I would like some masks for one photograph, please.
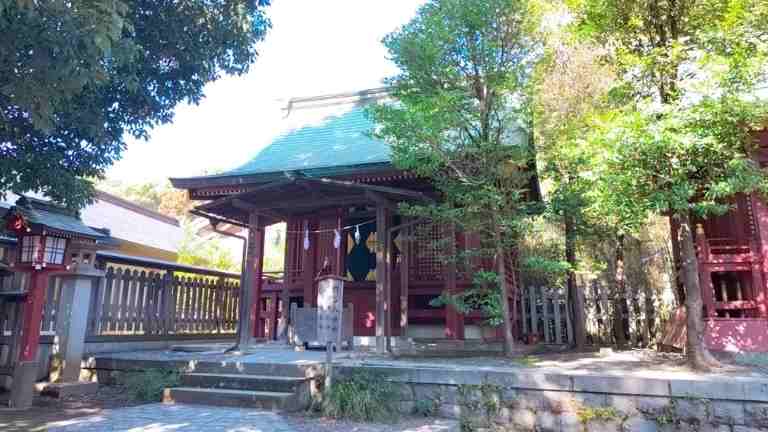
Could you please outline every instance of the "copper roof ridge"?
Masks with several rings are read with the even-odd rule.
[[[388,97],[390,89],[386,86],[358,91],[328,94],[321,95],[290,98],[283,109],[285,111],[289,111],[301,109],[312,108],[326,107],[338,105],[345,105],[382,99]]]

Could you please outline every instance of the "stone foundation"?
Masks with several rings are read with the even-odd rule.
[[[567,432],[604,432],[703,431],[736,432],[768,431],[768,379],[740,377],[680,378],[669,379],[567,374],[520,370],[501,370],[437,367],[360,366],[338,366],[335,370],[340,377],[362,369],[382,374],[399,387],[400,405],[403,411],[431,409],[435,415],[477,423],[479,429],[492,423],[516,431]]]

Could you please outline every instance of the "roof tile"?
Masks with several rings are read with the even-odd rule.
[[[373,137],[374,124],[367,116],[363,106],[351,106],[345,111],[335,113],[324,118],[318,123],[294,129],[278,137],[251,160],[240,167],[220,175],[222,176],[256,174],[319,168],[328,168],[390,162],[390,148],[386,143]]]

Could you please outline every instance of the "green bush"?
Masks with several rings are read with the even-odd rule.
[[[165,388],[178,386],[181,381],[181,371],[173,369],[148,369],[143,371],[127,372],[124,376],[123,383],[128,393],[133,399],[143,401],[161,401]]]
[[[340,377],[334,380],[333,386],[325,391],[321,405],[321,411],[323,415],[334,418],[369,422],[390,421],[397,417],[397,405],[398,394],[394,385],[381,375],[370,372],[357,372],[347,377]]]

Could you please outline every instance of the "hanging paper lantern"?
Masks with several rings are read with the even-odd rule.
[[[359,225],[356,225],[355,234],[354,233],[355,243],[359,245],[361,237],[359,227]]]
[[[308,228],[305,228],[304,239],[303,244],[304,250],[309,250],[310,246],[309,233]]]
[[[340,233],[338,229],[335,229],[334,232],[334,242],[333,240],[334,247],[335,249],[339,249],[341,242],[341,238]]]

